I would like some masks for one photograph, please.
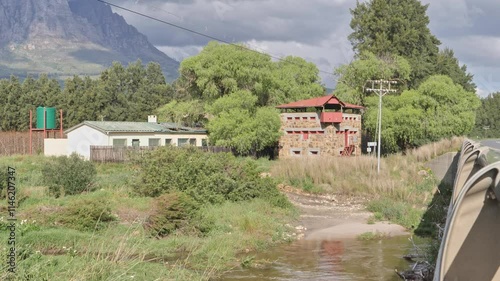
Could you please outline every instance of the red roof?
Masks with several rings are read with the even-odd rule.
[[[306,108],[313,107],[322,107],[328,104],[332,105],[334,104],[338,104],[345,108],[359,109],[363,109],[364,107],[357,105],[341,102],[334,94],[310,99],[308,99],[294,102],[277,106],[275,108],[286,109]]]

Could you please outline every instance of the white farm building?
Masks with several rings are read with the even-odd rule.
[[[156,123],[155,117],[153,122],[126,122],[104,121],[85,121],[65,131],[67,136],[66,145],[66,154],[69,155],[74,152],[78,153],[87,159],[90,159],[90,146],[111,146],[116,147],[133,146],[161,146],[166,145],[181,146],[185,145],[200,146],[207,146],[207,131],[203,129],[184,127],[178,125],[174,123]]]

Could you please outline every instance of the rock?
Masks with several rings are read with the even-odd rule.
[[[296,226],[295,229],[301,231],[301,230],[305,230],[305,228],[304,227],[299,225],[300,226]]]
[[[428,174],[429,173],[425,170],[420,170],[418,173],[419,176],[427,176]]]

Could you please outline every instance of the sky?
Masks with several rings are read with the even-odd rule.
[[[334,69],[340,65],[350,63],[353,59],[352,47],[347,37],[352,31],[349,24],[351,18],[350,11],[357,3],[353,0],[216,0],[105,0],[112,3],[227,41],[237,43],[242,42],[251,48],[278,57],[282,57],[290,55],[299,56],[317,65],[323,82],[328,88],[335,85]],[[474,81],[477,86],[478,94],[483,97],[500,89],[500,15],[500,0],[422,0],[422,4],[429,4],[427,14],[430,19],[429,29],[442,43],[440,48],[451,48],[461,63],[467,65],[468,72],[474,75]],[[169,56],[179,61],[187,57],[197,54],[207,43],[209,39],[113,7],[115,12],[123,16],[127,22],[146,35],[152,44]]]

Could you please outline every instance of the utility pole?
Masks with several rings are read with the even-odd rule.
[[[368,92],[375,92],[379,97],[379,105],[377,121],[378,132],[377,155],[377,173],[380,174],[380,163],[381,141],[381,135],[382,113],[382,97],[388,93],[397,91],[395,89],[391,89],[391,85],[397,84],[397,80],[385,80],[379,79],[381,80],[368,80],[367,83],[371,84],[371,87],[364,89]],[[378,84],[378,88],[374,87]]]

